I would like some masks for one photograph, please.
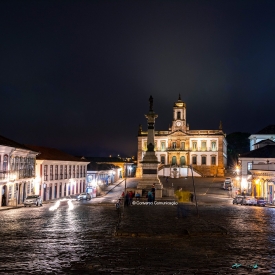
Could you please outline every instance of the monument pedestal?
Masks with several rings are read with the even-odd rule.
[[[154,151],[147,151],[141,163],[142,165],[142,177],[139,181],[137,186],[137,190],[141,195],[142,193],[143,188],[144,189],[148,191],[152,189],[154,184],[155,190],[155,198],[162,198],[162,192],[163,186],[158,177],[158,165],[159,163],[156,156]]]

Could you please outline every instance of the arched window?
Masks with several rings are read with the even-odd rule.
[[[186,165],[185,156],[183,156],[180,158],[180,162],[181,166]]]
[[[177,114],[177,119],[181,119],[181,112],[178,111]]]
[[[3,162],[3,171],[7,171],[8,167],[8,155],[4,155]]]
[[[172,165],[176,165],[176,156],[173,156],[172,159]]]

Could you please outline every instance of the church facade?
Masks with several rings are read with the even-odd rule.
[[[184,167],[192,166],[197,176],[224,176],[226,165],[227,167],[227,144],[224,131],[223,133],[221,122],[218,130],[190,130],[189,126],[186,122],[186,104],[180,98],[174,103],[173,110],[173,114],[172,127],[167,130],[161,131],[155,131],[154,147],[155,153],[159,162],[159,175],[172,176],[171,174],[167,175],[167,168],[174,169]],[[143,131],[140,125],[138,135],[138,145],[137,166],[136,177],[142,177],[142,166],[141,162],[147,150],[147,137],[148,131]]]

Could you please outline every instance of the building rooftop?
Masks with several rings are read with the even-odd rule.
[[[1,136],[0,137],[0,145],[11,147],[12,147],[28,150],[28,151],[31,149],[29,148],[24,145],[14,141],[5,137]],[[37,150],[32,150],[35,151]]]
[[[271,158],[275,158],[275,144],[273,145],[267,145],[263,147],[256,149],[252,151],[247,152],[240,155],[240,158],[266,158],[264,159]]]
[[[257,132],[256,134],[274,134],[275,136],[275,125],[268,125],[268,126]]]
[[[268,143],[269,145],[273,145],[274,144],[275,146],[275,142],[269,139],[264,139],[266,140],[262,140],[254,144],[254,145],[258,145],[264,143]]]
[[[120,163],[118,162],[132,163],[133,161],[134,160],[127,161],[129,160],[126,160],[131,158],[114,157],[83,157],[83,159],[85,159],[91,162],[102,163],[111,163],[109,162],[116,163],[114,162]]]
[[[78,157],[73,156],[62,151],[54,148],[50,148],[41,146],[31,145],[25,145],[32,150],[41,153],[35,158],[38,160],[54,160],[67,161],[90,162],[87,160],[85,160]]]

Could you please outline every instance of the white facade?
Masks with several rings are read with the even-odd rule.
[[[35,192],[34,188],[35,184],[35,160],[37,153],[22,146],[22,148],[18,148],[4,145],[0,145],[0,207],[5,206],[15,206],[23,202],[27,195],[34,194]]]
[[[60,198],[70,195],[75,195],[86,191],[86,180],[87,164],[90,162],[78,161],[70,161],[48,160],[42,160],[38,159],[36,165],[36,174],[35,187],[36,193],[40,195],[44,201]]]
[[[275,135],[273,134],[254,134],[249,137],[250,141],[250,151],[254,150],[255,149],[256,149],[254,145],[255,144],[261,141],[269,139],[270,140],[275,141]]]

